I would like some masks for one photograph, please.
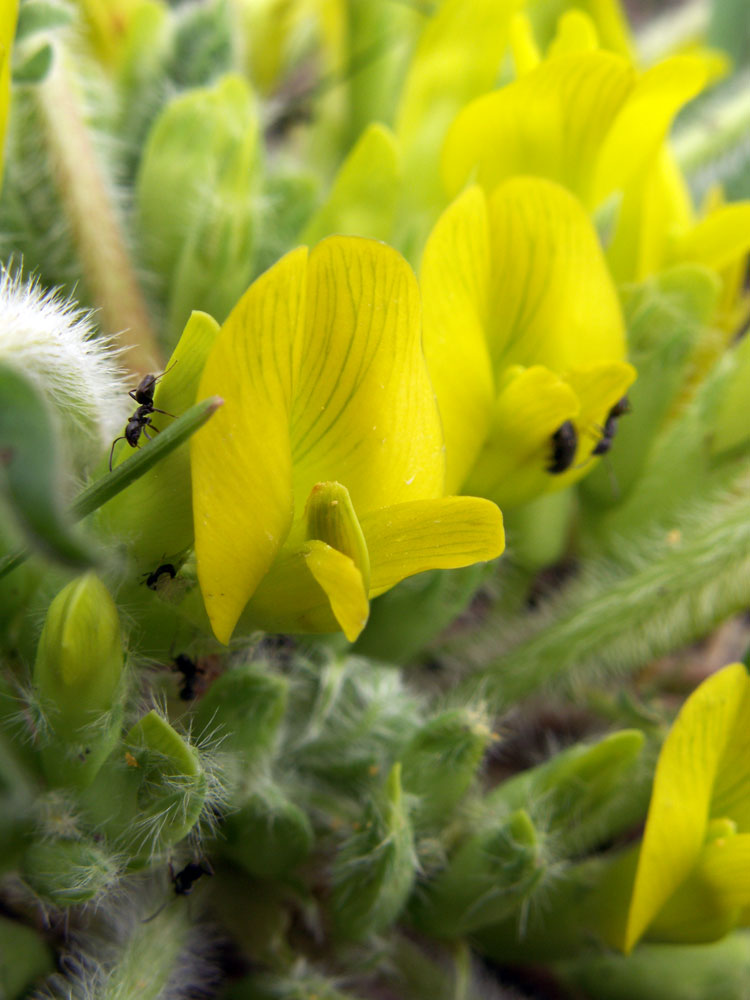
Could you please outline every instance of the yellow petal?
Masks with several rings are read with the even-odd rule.
[[[542,364],[560,373],[599,361],[623,360],[625,355],[625,332],[618,298],[594,229],[581,204],[570,193],[556,183],[534,178],[516,178],[499,186],[489,200],[489,210],[492,256],[492,274],[488,313],[488,339],[496,369],[511,364]]]
[[[510,18],[521,5],[520,0],[506,0],[502,3],[492,0],[445,0],[427,20],[404,84],[396,119],[396,134],[403,148],[409,187],[409,196],[421,204],[440,199],[440,185],[434,151],[440,147],[448,125],[464,104],[493,86],[502,62],[507,44]]]
[[[750,202],[738,202],[732,204],[721,206],[691,228],[675,237],[670,248],[669,261],[674,262],[688,261],[703,264],[713,269],[720,270],[731,265],[746,254],[750,248]]]
[[[314,486],[307,503],[305,513],[308,540],[320,540],[349,557],[360,571],[366,592],[369,586],[370,569],[367,545],[348,491],[341,483],[320,483]]]
[[[531,174],[556,180],[580,196],[585,203],[590,202],[590,191],[598,155],[614,119],[634,86],[635,72],[623,58],[608,52],[598,51],[557,57],[548,60],[519,80],[499,90],[476,99],[459,114],[446,136],[442,157],[443,182],[449,195],[457,193],[472,175],[488,193],[507,177],[519,174]]]
[[[665,139],[676,114],[685,104],[702,90],[708,81],[709,67],[706,59],[699,56],[675,56],[661,62],[642,75],[612,124],[599,153],[593,187],[592,204],[596,205],[613,191],[622,190],[644,165],[652,161]]]
[[[558,22],[557,33],[548,50],[547,57],[595,51],[599,48],[599,43],[596,28],[592,20],[582,11],[575,9],[563,13]]]
[[[313,540],[281,555],[261,582],[244,611],[240,620],[241,629],[259,628],[272,632],[301,633],[321,633],[343,631],[352,642],[365,626],[369,612],[369,605],[362,576],[352,559],[321,541]]]
[[[399,253],[376,241],[337,236],[321,242],[310,254],[304,353],[295,390],[291,418],[294,494],[302,503],[317,482],[334,481],[346,484],[356,511],[361,512],[412,499],[440,496],[443,490],[444,464],[442,431],[421,345],[419,292],[414,274]]]
[[[293,508],[289,424],[294,377],[298,365],[304,315],[307,252],[304,248],[292,251],[253,284],[226,320],[206,365],[199,389],[199,399],[219,394],[226,402],[217,415],[222,419],[212,421],[192,438],[191,451],[197,570],[206,609],[218,639],[227,643],[242,609],[272,563],[290,528]]]
[[[340,168],[327,199],[310,221],[303,232],[302,242],[311,244],[333,233],[349,234],[387,240],[391,238],[400,181],[399,153],[394,136],[387,127],[374,122],[364,132]]]
[[[305,549],[305,557],[308,569],[327,596],[334,615],[349,642],[354,642],[362,631],[369,615],[369,603],[366,589],[360,573],[352,559],[322,542],[310,542]]]
[[[694,212],[688,186],[667,145],[663,145],[652,163],[644,167],[626,186],[617,214],[615,229],[607,249],[607,257],[614,277],[621,283],[641,281],[665,267],[671,239],[675,232],[683,231],[694,224]]]
[[[432,569],[454,569],[497,558],[505,548],[502,515],[499,509],[489,501],[473,497],[446,497],[438,499],[403,503],[364,515],[360,519],[370,555],[371,567],[370,594],[373,598],[407,577]]]
[[[523,13],[518,13],[511,19],[510,28],[510,41],[516,75],[519,78],[534,70],[541,62],[541,54],[537,45],[532,25],[527,15]]]
[[[702,683],[684,704],[664,744],[657,765],[652,795],[627,922],[625,949],[630,951],[654,918],[693,869],[700,856],[716,791],[736,805],[738,796],[732,794],[732,788],[738,789],[747,798],[746,763],[738,776],[731,772],[720,778],[720,767],[732,734],[740,740],[739,729],[750,730],[750,684],[744,665],[736,664],[725,668]],[[724,809],[721,800],[716,807]]]
[[[567,373],[566,380],[576,394],[581,406],[576,423],[579,439],[579,448],[576,458],[576,465],[589,459],[594,448],[602,438],[604,426],[609,412],[616,403],[623,398],[634,381],[637,373],[633,366],[625,362],[601,362],[601,363],[573,370]],[[575,480],[581,477],[577,474]]]
[[[488,280],[490,267],[488,222],[485,197],[479,188],[470,188],[440,216],[427,242],[422,262],[420,281],[423,301],[424,349],[441,416],[446,447],[446,493],[459,490],[478,453],[489,427],[494,392],[491,365],[485,337]]]
[[[465,484],[466,491],[491,498],[504,507],[509,508],[524,502],[556,485],[556,479],[549,472],[554,446],[552,437],[563,424],[576,418],[580,407],[576,394],[562,377],[541,366],[523,367],[515,366],[506,372],[506,379],[495,403],[491,428],[486,443]]]
[[[18,10],[18,0],[7,0],[3,5],[0,14],[0,182],[2,179],[3,153],[10,106],[11,74],[11,49],[15,33]]]

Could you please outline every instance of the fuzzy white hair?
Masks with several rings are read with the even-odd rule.
[[[119,353],[110,338],[98,336],[92,314],[58,291],[44,289],[35,278],[25,279],[20,272],[0,264],[0,362],[14,366],[32,380],[51,405],[71,458],[77,466],[85,466],[99,458],[108,441],[122,431],[130,404],[119,361]]]

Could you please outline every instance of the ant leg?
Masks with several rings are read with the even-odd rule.
[[[156,408],[152,408],[152,412],[167,415],[171,417],[176,419],[175,415],[170,413],[171,412],[166,411]]]
[[[113,468],[112,464],[113,460],[114,450],[115,446],[119,440],[124,440],[127,438],[123,435],[114,440],[112,446],[109,458],[109,471],[112,472]]]
[[[152,436],[148,433],[146,425],[141,428],[141,432],[146,438],[149,441],[153,440]],[[154,430],[159,430],[152,426],[151,429]]]

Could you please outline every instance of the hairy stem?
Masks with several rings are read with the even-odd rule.
[[[59,53],[53,69],[38,89],[40,109],[61,198],[76,242],[89,291],[100,310],[101,325],[105,333],[114,334],[119,345],[124,348],[123,361],[130,369],[139,374],[160,369],[159,350],[146,305],[136,277],[112,197],[61,53]]]
[[[545,687],[621,674],[706,634],[721,621],[750,604],[750,493],[746,476],[729,494],[685,513],[666,529],[630,546],[623,566],[595,562],[544,611],[534,617],[533,632],[502,655],[485,662],[464,684],[464,691],[478,689],[497,707],[506,706]],[[498,621],[490,621],[483,631],[487,645],[492,630],[497,635]],[[481,657],[481,639],[477,649]]]

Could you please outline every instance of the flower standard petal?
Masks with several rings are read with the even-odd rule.
[[[615,116],[627,99],[635,80],[635,72],[625,59],[612,53],[599,51],[552,57],[511,85],[473,100],[458,116],[447,134],[442,156],[442,170],[445,189],[450,194],[458,193],[472,172],[485,190],[491,192],[503,179],[516,174],[532,174],[556,180],[575,192],[588,204],[597,155]]]
[[[515,178],[499,186],[488,200],[492,254],[492,269],[488,313],[488,340],[495,365],[541,363],[560,373],[596,362],[625,359],[625,331],[617,294],[593,227],[580,202],[558,184],[538,178]]]
[[[623,189],[642,167],[653,159],[666,137],[673,120],[678,111],[705,87],[711,70],[709,60],[700,56],[675,56],[654,66],[639,79],[611,126],[598,153],[591,202],[592,208],[611,192]]]
[[[311,251],[308,267],[308,300],[300,372],[295,388],[291,419],[294,493],[299,502],[308,497],[316,482],[334,481],[344,484],[358,513],[408,500],[442,495],[444,479],[443,441],[439,418],[421,344],[419,293],[416,280],[408,264],[396,251],[376,241],[353,237],[330,237]]]
[[[307,252],[304,247],[287,255],[250,287],[223,325],[200,382],[199,398],[219,393],[225,400],[220,424],[194,436],[191,448],[197,567],[204,602],[217,638],[226,643],[245,604],[270,566],[290,529],[293,512],[291,456],[289,425],[293,386],[299,359],[305,296]]]

